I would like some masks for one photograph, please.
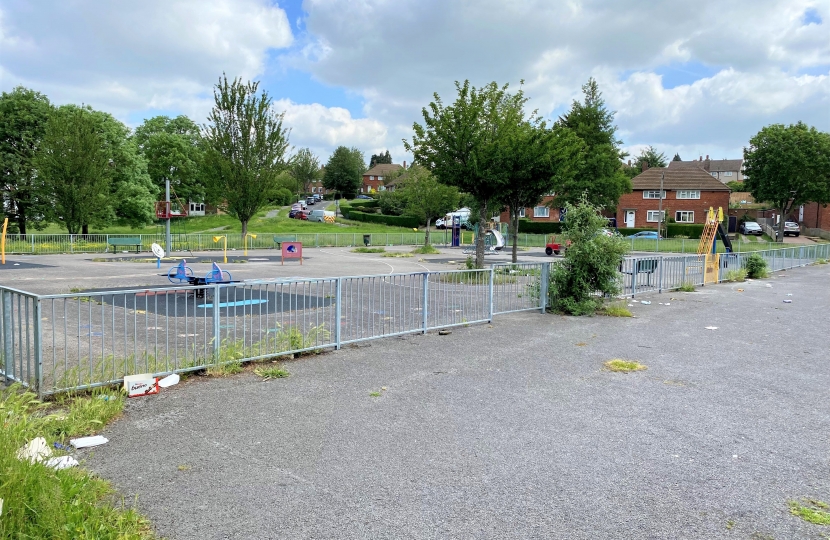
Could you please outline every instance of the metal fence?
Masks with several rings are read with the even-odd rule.
[[[153,243],[164,245],[165,239],[164,234],[96,234],[79,235],[57,234],[6,235],[6,252],[10,254],[116,253],[136,250],[133,246],[111,245],[110,241],[116,239],[138,239],[140,251],[149,252]],[[246,243],[249,249],[274,249],[280,241],[297,241],[308,247],[346,247],[363,245],[363,236],[368,234],[370,244],[376,246],[415,246],[424,244],[425,236],[424,232],[403,232],[397,233],[261,233],[255,238],[249,236]],[[214,234],[171,234],[173,252],[222,250],[224,246],[224,241],[216,242],[212,239],[216,235],[227,236],[227,248],[233,250],[245,249],[240,233],[227,233],[219,232]],[[631,252],[696,253],[699,241],[695,239],[669,239],[659,240],[627,238]],[[732,244],[735,252],[780,249],[781,244],[758,241],[745,241],[737,240]],[[544,248],[552,235],[519,234],[517,245],[523,248]],[[449,245],[451,238],[450,231],[431,231],[430,240],[436,245]],[[465,242],[472,244],[473,232],[462,235]],[[722,244],[718,242],[718,251],[724,251]]]
[[[441,328],[491,321],[496,314],[545,309],[552,262],[521,264],[495,264],[487,269],[326,278],[261,280],[230,284],[93,291],[52,295],[38,295],[0,286],[0,371],[8,381],[19,381],[43,395],[116,383],[128,375],[142,373],[162,374],[199,370],[222,363],[247,361],[341,346],[362,341]],[[703,285],[704,263],[695,255],[627,257],[619,268],[622,296],[676,289],[686,283]],[[830,244],[758,252],[773,272],[830,258]],[[742,268],[748,255],[738,253],[721,256],[718,280],[727,279],[729,271]]]

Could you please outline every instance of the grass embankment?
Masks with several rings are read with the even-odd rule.
[[[0,538],[97,539],[147,539],[155,538],[148,520],[126,506],[107,482],[77,467],[58,471],[41,464],[18,459],[17,454],[20,448],[35,437],[44,437],[51,448],[55,441],[68,446],[70,438],[95,434],[107,423],[122,413],[124,397],[116,391],[102,392],[72,397],[59,397],[57,402],[46,404],[37,400],[34,394],[23,391],[19,384],[0,392],[0,412],[4,420],[0,436],[0,497],[3,501],[0,523]]]

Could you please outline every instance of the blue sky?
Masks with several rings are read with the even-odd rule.
[[[493,81],[517,86],[522,79],[532,107],[553,118],[567,109],[588,77],[596,78],[612,111],[625,148],[633,154],[651,144],[668,155],[738,157],[751,136],[768,123],[804,121],[830,132],[830,43],[827,25],[830,4],[813,0],[735,0],[727,4],[716,0],[579,0],[567,3],[542,0],[291,0],[147,0],[131,2],[5,0],[0,7],[0,91],[22,85],[45,92],[54,103],[88,103],[136,127],[148,116],[185,114],[202,124],[212,102],[211,88],[221,73],[261,81],[285,116],[294,148],[309,147],[324,160],[337,145],[357,146],[368,156],[388,148],[397,162],[408,158],[400,140],[411,137],[411,127],[436,91],[447,101],[453,98],[453,81],[468,78],[477,86]]]

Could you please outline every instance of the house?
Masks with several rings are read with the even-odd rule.
[[[633,192],[620,196],[616,215],[618,227],[657,228],[659,219],[661,174],[663,178],[662,210],[669,220],[673,219],[677,223],[704,224],[709,207],[728,209],[730,192],[729,188],[701,167],[691,166],[676,166],[665,168],[649,168],[632,179]]]
[[[385,186],[384,179],[391,174],[405,168],[405,161],[403,166],[396,164],[378,164],[373,167],[364,173],[360,193],[371,193],[385,190]]]
[[[557,208],[552,208],[554,198],[553,194],[544,196],[539,204],[532,208],[524,208],[519,210],[519,217],[525,219],[537,222],[559,222],[561,209]],[[503,223],[509,223],[510,217],[509,210],[504,210],[499,217],[499,221]]]
[[[826,231],[830,231],[830,205],[826,204],[812,203],[808,203],[797,209],[799,221],[804,227],[814,229],[821,229]]]
[[[743,159],[732,159],[710,160],[708,154],[705,159],[700,155],[699,160],[685,161],[671,161],[668,165],[668,169],[698,168],[702,169],[723,183],[734,181],[743,181]]]

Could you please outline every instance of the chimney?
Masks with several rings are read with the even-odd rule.
[[[706,155],[706,161],[709,161],[709,155]]]
[[[403,169],[406,169],[406,162],[404,159],[403,164]]]
[[[645,172],[649,167],[649,165],[647,161],[643,161],[642,164],[642,172]]]
[[[702,161],[703,160],[702,156],[699,156],[699,161]]]

